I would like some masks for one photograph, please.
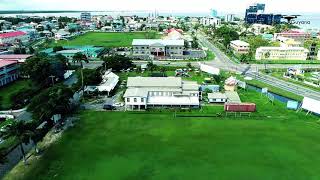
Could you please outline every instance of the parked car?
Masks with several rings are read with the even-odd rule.
[[[115,103],[114,102],[113,107],[123,107],[124,105],[124,103]]]
[[[116,108],[114,106],[109,104],[105,104],[103,107],[104,110],[113,110]]]

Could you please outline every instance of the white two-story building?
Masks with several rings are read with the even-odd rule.
[[[127,83],[127,89],[124,95],[125,102],[125,106],[127,110],[141,109],[145,109],[155,107],[185,107],[198,108],[200,105],[199,100],[200,96],[199,91],[199,85],[195,82],[186,81],[182,81],[181,77],[129,77]]]
[[[162,57],[181,58],[183,57],[184,47],[184,40],[172,40],[152,39],[134,39],[132,43],[133,51],[132,53],[134,57],[145,58],[151,58],[155,57],[162,58]]]

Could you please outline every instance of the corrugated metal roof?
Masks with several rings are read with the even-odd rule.
[[[15,32],[11,32],[0,34],[0,38],[6,38],[15,37],[19,36],[26,35],[26,33],[21,31],[13,31]]]
[[[241,103],[241,100],[237,92],[227,91],[226,90],[225,94],[228,98],[228,102],[237,103]]]
[[[127,87],[161,87],[180,87],[182,86],[182,82],[181,77],[130,77],[128,78]]]
[[[0,59],[26,59],[33,56],[34,55],[19,54],[3,54],[5,55],[0,55]]]
[[[225,94],[217,92],[213,93],[208,93],[208,99],[227,99],[227,96]]]
[[[144,90],[146,89],[136,88],[131,88],[127,89],[123,97],[148,97],[148,91]]]
[[[0,60],[0,68],[13,64],[17,64],[17,61],[4,60]]]

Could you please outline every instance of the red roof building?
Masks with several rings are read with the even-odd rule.
[[[26,35],[26,33],[21,31],[14,31],[16,32],[11,32],[0,34],[0,38],[10,38],[15,37],[22,36]]]
[[[183,30],[179,29],[172,28],[167,30],[164,32],[168,34],[174,31],[176,31],[180,33],[181,35],[183,32]]]
[[[29,37],[27,33],[20,31],[16,31],[12,32],[4,33],[0,34],[0,44],[12,44],[18,41],[25,42],[27,42],[29,39]]]
[[[17,64],[17,61],[5,60],[0,60],[0,68],[2,68],[13,64]]]
[[[311,38],[311,34],[306,32],[295,30],[291,30],[287,31],[284,31],[280,33],[275,33],[275,37],[276,39],[280,36],[282,37],[294,39],[295,41],[304,42],[306,40]]]
[[[34,55],[26,54],[3,54],[5,55],[0,55],[0,61],[3,60],[10,60],[19,61],[17,62],[21,63],[25,62],[25,60],[33,56]]]

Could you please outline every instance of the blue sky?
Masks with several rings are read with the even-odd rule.
[[[263,2],[267,4],[266,8],[268,12],[306,12],[319,12],[317,0],[264,0],[260,1],[246,0],[0,0],[0,10],[153,10],[183,12],[200,12],[207,11],[211,8],[214,8],[221,12],[239,13],[244,11],[245,8],[250,4],[256,2]]]

